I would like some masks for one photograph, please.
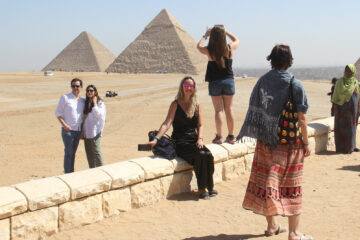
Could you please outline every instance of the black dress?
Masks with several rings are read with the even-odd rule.
[[[210,151],[204,146],[204,148],[200,149],[196,145],[198,137],[197,129],[199,116],[198,107],[196,110],[192,118],[188,118],[186,114],[180,105],[176,101],[177,107],[175,115],[173,122],[173,130],[172,137],[176,143],[176,153],[187,162],[194,167],[195,174],[197,179],[198,188],[203,189],[207,188],[209,191],[213,190],[214,159]]]

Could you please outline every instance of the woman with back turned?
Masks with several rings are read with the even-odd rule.
[[[223,25],[216,25],[212,28],[207,30],[205,34],[198,43],[197,47],[200,52],[208,57],[208,63],[206,72],[205,81],[209,82],[208,89],[209,87],[209,95],[211,96],[215,112],[216,136],[213,141],[213,143],[219,144],[223,143],[222,130],[223,114],[225,110],[228,130],[228,134],[226,141],[232,144],[236,142],[233,134],[234,128],[233,98],[235,91],[234,75],[232,68],[233,53],[239,47],[239,40],[232,34],[226,31]],[[210,35],[208,46],[204,47],[204,43]],[[230,37],[231,41],[228,45],[226,41],[226,36]]]
[[[299,224],[302,205],[302,181],[304,157],[310,156],[310,149],[308,141],[306,119],[305,114],[309,108],[303,85],[286,70],[292,65],[293,58],[289,46],[283,45],[276,45],[267,58],[271,63],[272,69],[258,80],[251,94],[247,115],[238,138],[249,137],[256,138],[257,142],[250,176],[243,203],[244,208],[266,217],[267,223],[266,236],[276,235],[287,230],[277,222],[275,216],[279,215],[288,217],[289,229],[288,240],[312,240],[313,237],[302,234],[299,230]],[[291,92],[294,104],[289,108],[295,108],[295,113],[287,114],[283,110],[285,105],[288,101]],[[282,130],[278,136],[278,129],[283,125],[289,126],[289,132]],[[288,115],[292,122],[281,121],[280,115]],[[292,136],[299,136],[296,141],[292,139],[287,140],[282,136]],[[294,123],[296,117],[298,117],[298,122]],[[301,126],[297,131],[296,126]]]

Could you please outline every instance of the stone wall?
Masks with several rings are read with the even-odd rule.
[[[27,239],[43,239],[59,231],[93,223],[131,209],[154,204],[160,200],[168,198],[173,195],[194,190],[197,186],[195,176],[190,165],[180,158],[169,160],[152,156],[129,160],[97,168],[80,171],[69,174],[35,180],[9,186],[0,187],[0,239],[4,240]],[[238,143],[233,145],[225,143],[220,145],[210,144],[206,145],[213,154],[215,162],[214,180],[215,184],[233,179],[250,171],[255,147],[255,141],[243,143]],[[312,154],[335,149],[333,129],[334,122],[333,117],[315,121],[308,124],[309,143],[311,144]]]

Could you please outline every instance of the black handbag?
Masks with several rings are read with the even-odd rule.
[[[278,138],[279,144],[301,144],[302,142],[302,131],[300,125],[299,127],[298,118],[298,114],[292,92],[292,85],[294,77],[292,77],[290,81],[289,91],[289,95],[284,107],[282,110],[280,118],[277,133],[278,131]]]
[[[161,139],[157,141],[156,145],[152,148],[152,152],[156,155],[167,159],[170,160],[174,159],[176,156],[175,146],[175,141],[169,136],[165,134],[165,135],[160,138]],[[153,130],[155,131],[151,131],[148,133],[149,141],[153,141],[158,132],[159,131]]]

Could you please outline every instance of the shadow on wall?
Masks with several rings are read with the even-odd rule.
[[[354,171],[360,172],[360,165],[356,165],[358,166],[343,166],[342,168],[336,169],[339,170]]]
[[[240,240],[251,239],[262,238],[266,236],[264,234],[258,235],[247,234],[237,235],[229,235],[221,234],[217,236],[211,236],[197,237],[193,237],[182,239],[185,240]]]

